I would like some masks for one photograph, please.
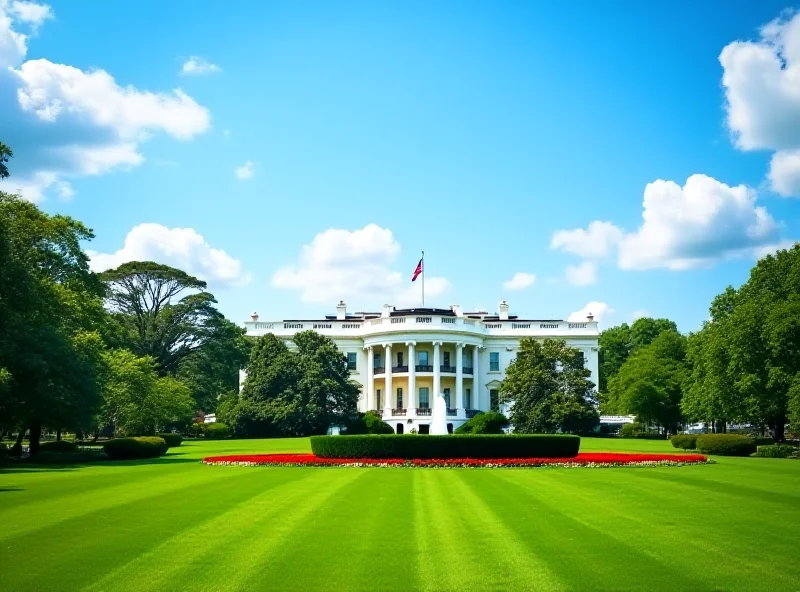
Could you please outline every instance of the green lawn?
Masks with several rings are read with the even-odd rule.
[[[74,467],[0,469],[0,590],[189,591],[254,590],[551,590],[800,590],[800,461],[720,458],[716,465],[633,469],[547,469],[455,470],[211,467],[197,462],[206,455],[308,450],[307,439],[287,440],[189,442],[157,460]],[[584,439],[583,451],[675,452],[667,442]]]

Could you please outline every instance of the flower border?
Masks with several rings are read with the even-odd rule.
[[[273,454],[216,456],[203,459],[203,463],[209,465],[238,466],[296,467],[353,467],[412,468],[512,468],[557,467],[567,468],[582,467],[595,468],[676,466],[714,463],[705,456],[696,454],[637,454],[615,453],[582,453],[573,458],[510,458],[478,459],[464,458],[442,459],[358,458],[334,458],[318,457],[312,454]]]

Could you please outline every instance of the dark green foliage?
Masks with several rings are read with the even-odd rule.
[[[386,423],[382,420],[382,416],[377,411],[369,411],[363,414],[359,413],[354,419],[346,424],[344,432],[348,435],[377,434],[393,434],[394,430]]]
[[[655,432],[640,432],[632,436],[636,439],[653,440],[666,440],[666,435]]]
[[[216,422],[214,423],[203,424],[205,429],[203,430],[205,438],[210,439],[224,439],[230,437],[230,429],[227,424],[220,422]]]
[[[163,438],[169,448],[177,447],[181,445],[182,441],[182,437],[181,434],[169,433],[159,433],[155,435],[162,438]]]
[[[631,423],[627,423],[622,425],[619,432],[619,436],[626,438],[634,438],[638,434],[644,432],[644,427],[642,424],[635,422]]]
[[[789,458],[795,456],[800,450],[798,447],[785,444],[775,444],[771,445],[766,445],[758,446],[755,456],[769,458]]]
[[[698,436],[695,434],[678,434],[670,437],[670,440],[674,448],[686,450],[692,450],[696,448],[696,441]]]
[[[59,440],[55,441],[42,442],[40,445],[40,451],[58,453],[71,453],[77,451],[78,447],[75,443],[63,440]]]
[[[149,436],[145,437],[138,437],[120,438],[108,441],[103,448],[106,454],[114,460],[143,459],[160,457],[167,453],[168,448],[167,444],[163,438],[154,436]]]
[[[414,435],[401,435],[316,436],[311,436],[311,447],[314,454],[321,457],[352,458],[490,458],[539,457],[556,458],[571,458],[578,454],[580,443],[579,436],[542,434],[530,435],[452,435],[448,436]]]
[[[456,434],[503,434],[502,428],[509,424],[508,418],[499,412],[491,412],[479,413],[460,426],[455,431]]]
[[[735,434],[706,434],[704,435],[699,435],[696,441],[696,446],[697,450],[704,454],[727,456],[749,456],[756,451],[756,445],[753,439],[749,437]]]

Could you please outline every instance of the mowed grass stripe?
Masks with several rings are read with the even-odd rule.
[[[254,588],[267,588],[277,590],[331,590],[362,591],[412,588],[415,581],[415,542],[411,533],[414,515],[411,491],[412,471],[401,469],[320,469],[327,470],[363,471],[364,475],[340,490],[306,520],[300,523],[291,535],[250,578]]]
[[[273,536],[275,527],[294,506],[304,508],[310,492],[327,490],[330,481],[323,473],[309,469],[281,469],[285,478],[273,487],[268,486],[273,480],[274,469],[245,468],[252,473],[248,478],[263,482],[262,492],[227,507],[219,508],[218,512],[184,531],[164,538],[146,552],[87,587],[87,591],[131,590],[131,582],[136,581],[136,591],[161,590],[180,581],[192,581],[192,576],[202,571],[205,577],[193,583],[193,590],[231,589],[226,582],[222,585],[208,582],[209,574],[222,570],[227,572],[233,569],[231,565],[253,542]],[[226,472],[230,467],[206,467],[210,471]],[[228,553],[229,549],[237,549],[235,554]]]
[[[563,590],[562,581],[550,571],[544,562],[509,528],[497,520],[494,511],[474,490],[470,476],[471,470],[414,470],[413,487],[415,514],[414,526],[418,548],[417,557],[417,590]]]

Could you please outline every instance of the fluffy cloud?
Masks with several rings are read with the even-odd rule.
[[[592,261],[585,261],[580,264],[575,266],[568,266],[565,271],[565,279],[573,285],[581,287],[591,285],[597,283],[597,270],[596,263]]]
[[[272,285],[278,288],[299,290],[303,301],[313,303],[328,303],[340,299],[358,300],[366,305],[375,306],[388,303],[404,306],[419,304],[421,297],[421,281],[410,284],[410,275],[416,262],[408,268],[409,276],[393,268],[401,249],[390,230],[374,224],[370,224],[359,230],[329,229],[317,234],[310,243],[302,247],[296,262],[282,267],[273,275]],[[450,289],[450,283],[446,278],[426,276],[425,281],[426,301],[442,295]]]
[[[53,16],[48,5],[25,2],[0,0],[0,127],[3,131],[3,141],[15,150],[13,186],[22,190],[23,196],[39,202],[52,192],[63,197],[70,180],[82,176],[103,174],[114,170],[134,168],[145,161],[139,147],[155,134],[163,133],[179,140],[188,140],[210,129],[210,116],[208,110],[178,88],[164,94],[119,85],[109,73],[101,69],[87,71],[42,59],[24,61],[29,37],[18,30],[20,25],[35,27]]]
[[[798,242],[793,240],[783,240],[777,243],[765,245],[754,249],[753,255],[755,259],[760,259],[768,255],[775,255],[777,251],[791,249]]]
[[[503,287],[508,290],[521,290],[530,286],[533,285],[536,280],[536,275],[524,272],[518,272],[509,280],[503,283]]]
[[[616,244],[618,266],[623,269],[645,269],[664,268],[678,270],[707,266],[723,258],[751,255],[758,249],[776,243],[779,226],[763,207],[756,205],[756,192],[743,185],[731,187],[705,175],[692,175],[682,187],[672,181],[657,180],[647,185],[644,191],[642,225],[634,232],[626,233],[617,227],[615,232],[606,229],[604,237],[614,236],[614,240],[607,244]],[[553,236],[592,236],[591,224],[588,230],[559,231]],[[596,256],[601,251],[585,248],[582,252]],[[562,249],[572,244],[562,242]]]
[[[178,268],[206,281],[212,286],[240,286],[251,282],[251,274],[245,271],[241,262],[219,249],[212,248],[206,241],[203,236],[191,228],[168,228],[159,224],[146,223],[135,226],[127,235],[122,248],[113,253],[106,254],[88,250],[92,270],[99,272],[114,268],[128,261],[153,261]]]
[[[246,161],[242,166],[235,168],[234,173],[237,179],[242,180],[246,180],[252,178],[254,175],[254,163],[251,161]]]
[[[800,147],[800,91],[798,85],[800,78],[800,13],[786,15],[771,22],[761,29],[759,39],[754,41],[738,41],[728,44],[721,52],[719,60],[724,70],[722,80],[726,98],[727,122],[737,147],[743,150],[767,149],[775,152],[768,177],[774,190],[783,196],[800,195],[800,159],[796,156]]]
[[[593,301],[588,303],[581,309],[570,314],[568,318],[568,322],[582,322],[586,321],[588,315],[593,315],[595,320],[602,326],[610,326],[615,310],[603,302]]]
[[[621,230],[610,222],[594,221],[589,224],[587,229],[562,230],[555,233],[551,241],[551,248],[564,250],[584,258],[601,258],[607,256],[623,236]]]
[[[181,68],[181,74],[186,75],[199,75],[215,73],[222,71],[220,67],[200,57],[194,56],[190,56],[184,63]]]

